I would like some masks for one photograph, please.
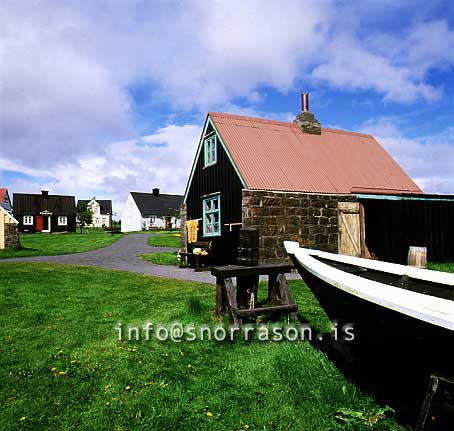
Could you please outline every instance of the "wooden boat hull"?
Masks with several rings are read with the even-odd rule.
[[[307,265],[303,265],[295,254],[288,253],[296,268],[330,319],[337,324],[337,334],[341,337],[343,325],[353,326],[354,340],[343,341],[343,349],[348,351],[350,364],[355,373],[354,378],[383,401],[399,408],[406,418],[415,419],[424,398],[424,394],[432,373],[437,373],[454,378],[454,331],[397,311],[342,289],[334,283],[321,278]]]

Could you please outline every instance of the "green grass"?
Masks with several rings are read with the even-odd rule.
[[[92,230],[82,234],[78,233],[52,234],[37,233],[33,234],[21,234],[20,237],[21,248],[17,250],[0,250],[0,258],[7,258],[46,255],[56,255],[83,252],[96,249],[110,245],[124,235],[120,234],[113,235],[104,231]]]
[[[454,263],[428,263],[428,269],[446,272],[454,273]]]
[[[173,232],[174,233],[167,233],[161,234],[154,236],[150,236],[148,239],[148,245],[150,246],[163,247],[167,247],[180,248],[180,237],[178,231],[177,233]]]
[[[143,254],[139,255],[145,260],[159,265],[169,265],[178,266],[179,262],[178,261],[178,252],[159,252],[155,253]]]
[[[168,323],[177,319],[183,322],[215,323],[213,312],[215,295],[215,286],[91,268],[45,264],[13,264],[1,263],[0,271],[0,402],[2,406],[0,429],[8,430],[45,429],[74,430],[274,430],[401,430],[392,419],[381,420],[373,427],[365,426],[363,418],[379,409],[372,399],[344,378],[324,354],[316,350],[307,342],[289,343],[252,341],[175,343],[152,341],[117,341],[117,323],[141,325],[146,321]],[[302,282],[290,282],[292,290],[304,310],[308,292],[301,291]]]

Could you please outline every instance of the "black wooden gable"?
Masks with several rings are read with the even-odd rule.
[[[241,208],[242,198],[242,189],[245,188],[243,181],[239,176],[223,144],[222,138],[208,115],[201,138],[188,183],[185,198],[185,202],[187,205],[187,219],[200,219],[203,215],[202,203],[204,198],[212,194],[220,193],[220,200],[222,231],[231,229],[224,225],[234,223],[240,223],[242,219],[242,212]],[[209,166],[205,166],[204,159],[204,142],[207,137],[212,137],[214,133],[216,137],[216,148],[217,158],[216,163]]]
[[[38,215],[43,212],[50,211],[53,215],[70,216],[76,216],[76,210],[75,197],[73,196],[56,195],[34,194],[13,193],[13,206],[15,214],[28,215]]]

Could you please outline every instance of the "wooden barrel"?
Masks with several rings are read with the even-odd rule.
[[[426,268],[427,264],[427,247],[421,247],[411,246],[409,247],[407,264],[410,266],[421,268]]]
[[[246,266],[253,266],[258,265],[259,257],[259,233],[257,229],[242,229],[239,231],[238,250],[238,264]]]

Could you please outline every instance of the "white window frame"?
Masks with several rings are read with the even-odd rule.
[[[217,141],[216,134],[214,134],[204,139],[204,167],[207,167],[213,165],[217,163]]]
[[[58,226],[67,226],[67,216],[58,216]]]
[[[203,236],[207,237],[216,236],[221,236],[221,214],[220,199],[220,195],[216,195],[205,198],[202,203],[203,207]]]
[[[29,215],[24,215],[23,218],[23,225],[33,225],[33,216]]]

